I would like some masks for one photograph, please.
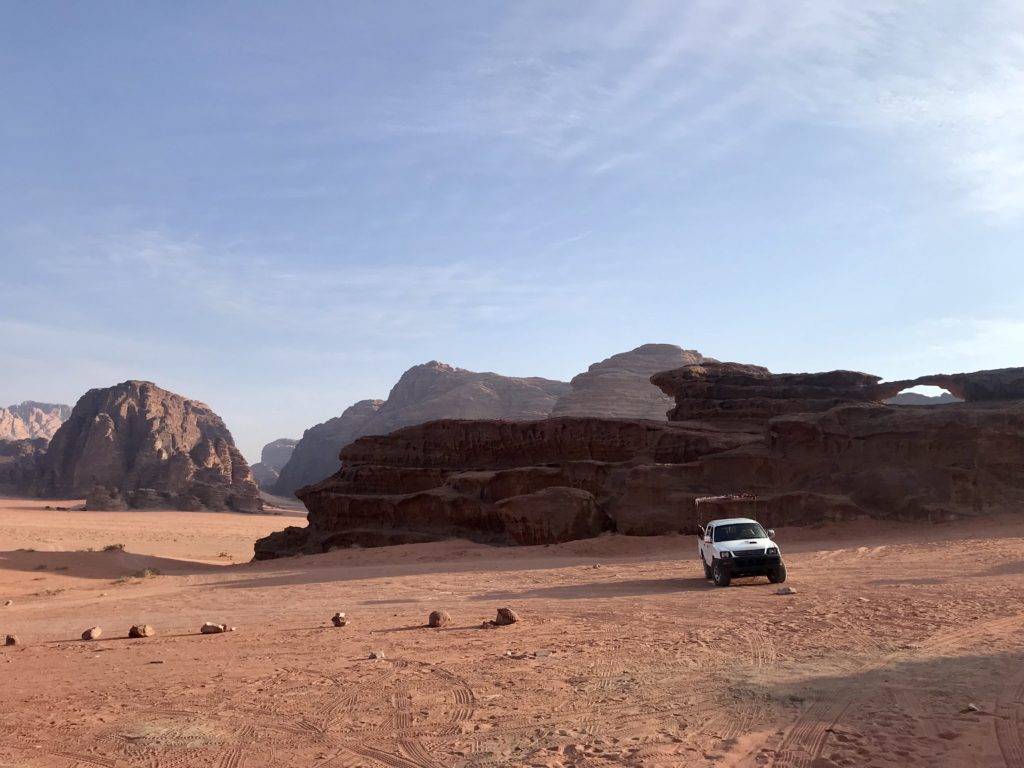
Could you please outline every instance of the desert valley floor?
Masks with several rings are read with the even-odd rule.
[[[864,524],[779,531],[796,595],[778,596],[765,579],[741,580],[716,590],[701,578],[693,537],[628,538],[612,536],[551,547],[493,548],[462,542],[341,551],[316,556],[248,564],[254,539],[296,521],[294,516],[159,512],[94,513],[44,509],[44,502],[0,499],[0,634],[15,633],[22,644],[0,650],[0,766],[77,768],[302,767],[693,766],[1024,766],[1024,524],[1017,520],[915,524]],[[481,628],[500,606],[511,606],[523,620],[507,628]],[[423,627],[429,610],[450,611],[454,623],[443,630]],[[238,627],[232,634],[199,635],[198,627],[209,619]],[[155,625],[155,638],[123,640],[130,624]],[[81,631],[97,624],[105,631],[99,642],[79,641]],[[334,629],[328,619],[337,610],[348,614],[349,626]]]

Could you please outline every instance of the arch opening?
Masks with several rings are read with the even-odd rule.
[[[885,404],[898,405],[914,405],[937,406],[963,402],[961,398],[957,397],[947,390],[941,387],[929,385],[918,385],[903,390],[891,398],[885,400]]]

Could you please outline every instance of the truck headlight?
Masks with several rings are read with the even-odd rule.
[[[779,554],[779,551],[777,547],[771,547],[766,550],[766,554],[769,555],[775,555]]]
[[[731,558],[732,558],[733,554],[731,551],[723,551],[720,553],[720,557],[724,559]]]

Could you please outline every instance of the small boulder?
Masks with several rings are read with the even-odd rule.
[[[496,618],[493,623],[497,626],[507,626],[519,622],[519,617],[510,607],[498,608]]]
[[[4,606],[7,607],[13,605],[13,600],[7,600],[4,602]]]
[[[775,595],[792,595],[796,594],[796,590],[794,588],[787,586],[783,586],[776,590]]]
[[[82,640],[89,641],[101,639],[102,633],[102,629],[98,626],[87,629],[81,634]]]
[[[16,646],[20,644],[20,640],[16,635],[8,634],[5,639],[5,646]]]
[[[428,619],[428,626],[432,628],[440,628],[448,625],[451,621],[451,616],[447,611],[439,610],[435,610],[430,613]]]
[[[133,625],[130,629],[128,635],[129,638],[142,638],[154,636],[156,634],[156,630],[151,625],[145,624]]]
[[[228,631],[228,627],[223,624],[219,624],[211,622],[204,622],[200,629],[201,634],[216,634]]]
[[[961,714],[974,713],[979,712],[980,708],[976,704],[972,703],[968,703],[961,711]]]
[[[333,625],[336,627],[344,627],[347,623],[347,619],[345,613],[341,612],[337,612],[337,613],[333,615],[331,620]]]
[[[385,655],[383,651],[380,650],[376,651],[370,651],[368,658],[372,660],[381,660],[385,659]]]

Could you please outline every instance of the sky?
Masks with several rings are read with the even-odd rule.
[[[864,370],[890,379],[1024,364],[1024,4],[1015,1],[761,0],[470,3],[26,2],[8,0],[0,12],[0,405],[33,399],[73,404],[87,389],[141,378],[209,404],[223,417],[251,462],[270,439],[292,437],[365,397],[384,397],[405,368],[434,359],[474,370],[567,379],[596,361],[646,342],[672,342],[720,359],[763,364],[775,371]]]

